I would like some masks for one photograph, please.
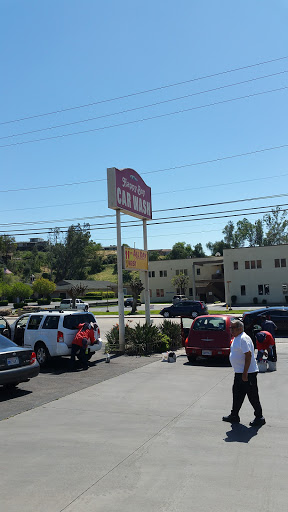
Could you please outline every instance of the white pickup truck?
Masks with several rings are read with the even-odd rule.
[[[88,311],[89,309],[89,305],[90,304],[86,303],[80,299],[76,299],[75,302],[75,308],[73,308],[73,300],[71,299],[62,299],[62,300],[59,307],[60,310],[75,309],[83,311]]]

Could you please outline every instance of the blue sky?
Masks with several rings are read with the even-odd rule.
[[[48,237],[40,232],[44,228],[63,227],[87,221],[92,225],[92,239],[104,245],[116,244],[116,230],[102,225],[115,220],[114,212],[107,208],[106,167],[134,168],[152,189],[153,219],[203,213],[209,219],[158,224],[148,226],[148,245],[150,249],[169,248],[178,240],[193,245],[221,239],[223,228],[230,218],[236,221],[246,216],[252,221],[263,216],[263,212],[250,217],[240,209],[288,204],[288,196],[235,204],[167,211],[169,209],[286,193],[288,180],[287,160],[288,146],[232,159],[221,158],[288,144],[287,117],[288,58],[252,67],[247,66],[288,56],[287,2],[258,0],[237,2],[208,0],[204,2],[189,0],[170,1],[60,0],[38,1],[0,0],[1,89],[0,150],[1,179],[0,230],[15,236],[16,240],[27,240],[33,236]],[[142,227],[138,226],[122,228],[122,242],[142,249]],[[27,141],[57,136],[62,137],[34,142]],[[245,68],[231,73],[218,74],[235,68]],[[240,217],[226,212],[239,209]],[[69,123],[78,123],[51,129],[47,128]],[[136,221],[131,217],[123,216],[123,221]],[[52,115],[41,115],[56,111],[63,111]],[[211,163],[189,165],[219,159]],[[144,94],[133,93],[158,89]],[[93,103],[90,107],[72,108]],[[104,102],[123,96],[127,98]],[[63,135],[85,131],[67,137]],[[22,121],[6,123],[28,117]],[[78,122],[97,117],[92,121]]]

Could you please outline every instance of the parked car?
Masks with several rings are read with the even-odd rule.
[[[88,311],[89,309],[89,304],[80,299],[76,299],[75,302],[75,308],[73,308],[73,300],[71,299],[62,299],[62,300],[59,307],[60,310],[75,309],[79,310]]]
[[[173,305],[178,304],[176,303],[181,302],[187,300],[188,300],[186,296],[184,295],[174,295],[172,301]]]
[[[186,335],[189,328],[189,333],[185,341],[185,350],[189,362],[194,362],[198,356],[216,357],[214,356],[228,357],[230,353],[231,334],[230,329],[232,318],[228,315],[206,315],[194,319],[190,328],[187,319],[181,318],[181,328],[182,334]]]
[[[133,299],[133,297],[129,297],[124,300],[124,306],[126,307],[130,307],[128,306],[132,307]],[[137,299],[137,306],[142,304],[140,299]]]
[[[283,332],[288,332],[288,307],[282,306],[278,307],[269,307],[256,310],[253,310],[243,314],[243,318],[244,328],[245,332],[254,340],[254,328],[260,324],[260,316],[265,315],[277,325],[278,331]]]
[[[61,311],[49,310],[51,311],[43,311],[29,314],[29,313],[23,315],[11,325],[11,339],[16,343],[35,351],[40,366],[44,366],[50,357],[61,356],[67,356],[71,354],[71,348],[72,342],[77,332],[78,325],[85,322],[97,322],[95,317],[91,312]],[[90,359],[96,351],[100,350],[102,346],[102,341],[100,337],[100,330],[99,326],[95,332],[95,336],[97,343],[88,346],[88,359]]]
[[[8,338],[10,338],[11,329],[9,324],[3,316],[0,316],[0,334]]]
[[[180,316],[189,316],[193,318],[200,315],[204,315],[208,313],[208,310],[206,304],[200,301],[195,301],[187,300],[185,301],[181,301],[174,305],[163,308],[160,312],[161,315],[166,318]]]
[[[26,382],[39,374],[40,368],[39,364],[37,361],[35,352],[30,349],[17,346],[14,342],[2,335],[0,335],[0,385],[7,387],[15,387],[21,382]]]

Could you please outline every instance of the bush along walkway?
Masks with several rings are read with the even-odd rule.
[[[125,326],[125,353],[129,355],[148,355],[154,353],[159,353],[166,352],[170,350],[176,350],[182,346],[181,335],[181,326],[168,320],[164,320],[162,324],[158,326],[145,324],[141,326],[139,322],[135,327],[131,327],[128,320]],[[112,328],[106,335],[107,341],[105,348],[105,352],[111,354],[120,352],[119,343],[119,325],[115,324]]]

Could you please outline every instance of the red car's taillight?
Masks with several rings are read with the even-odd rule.
[[[100,338],[100,329],[101,328],[97,327],[97,337]]]
[[[60,343],[64,342],[64,336],[62,332],[60,331],[58,331],[57,334],[57,342],[62,342]]]
[[[35,352],[32,352],[30,359],[30,364],[34,364],[36,360],[36,356]]]
[[[188,345],[188,336],[185,340],[185,345]]]

